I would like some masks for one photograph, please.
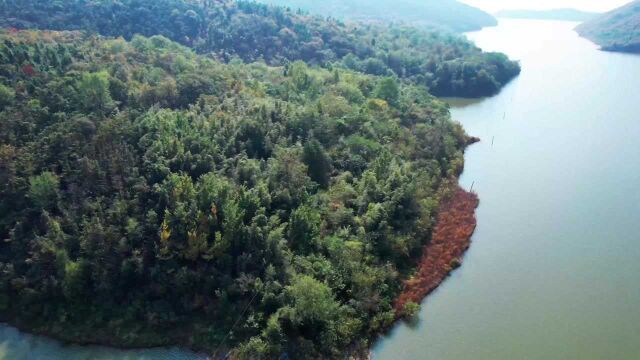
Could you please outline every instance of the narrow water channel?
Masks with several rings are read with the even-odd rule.
[[[501,20],[499,26],[468,35],[483,49],[503,52],[521,61],[523,73],[497,96],[479,101],[451,101],[453,118],[462,122],[468,133],[484,140],[468,149],[462,183],[467,189],[473,184],[482,202],[477,212],[478,228],[463,264],[446,283],[424,302],[419,323],[399,325],[373,348],[375,359],[491,360],[530,359],[640,359],[640,56],[602,52],[574,32],[575,23],[519,20]]]

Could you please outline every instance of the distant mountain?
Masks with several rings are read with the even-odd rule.
[[[603,50],[640,53],[640,0],[636,0],[624,6],[602,15],[582,24],[576,29],[580,35],[600,45]]]
[[[442,28],[458,32],[478,30],[484,27],[497,25],[496,19],[491,15],[481,10],[454,0],[326,0],[322,1],[314,0],[258,0],[265,3],[288,6],[293,9],[302,9],[310,12],[341,19],[398,21],[412,24],[412,25]]]
[[[583,22],[592,19],[599,15],[598,13],[581,11],[576,9],[566,8],[561,9],[539,10],[513,9],[515,10],[503,10],[496,13],[495,16],[507,18],[530,19],[553,20],[578,21]]]

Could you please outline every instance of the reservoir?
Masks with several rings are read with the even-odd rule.
[[[575,23],[520,20],[501,20],[499,26],[468,35],[484,50],[503,52],[522,62],[522,74],[495,97],[479,100],[451,100],[453,118],[462,123],[469,134],[480,137],[483,141],[468,148],[462,186],[477,192],[481,201],[477,214],[478,226],[462,266],[440,288],[424,301],[418,322],[410,324],[399,324],[373,348],[375,360],[511,360],[640,359],[640,126],[640,56],[602,52],[597,47],[574,32]],[[100,347],[65,346],[55,341],[22,333],[11,327],[0,325],[0,360],[28,359],[47,360],[134,360],[182,360],[198,358],[196,354],[175,349],[123,351]]]
[[[481,200],[477,213],[478,227],[461,268],[423,303],[419,321],[415,324],[400,324],[374,347],[375,360],[408,359],[460,360],[561,359],[640,359],[640,145],[640,56],[604,52],[572,31],[577,23],[521,20],[501,20],[499,26],[468,35],[483,50],[500,51],[521,62],[522,74],[495,97],[477,101],[451,101],[453,118],[462,123],[469,134],[480,137],[483,141],[468,149],[461,185],[468,189],[473,185]]]

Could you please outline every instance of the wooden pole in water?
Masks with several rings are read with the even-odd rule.
[[[475,181],[473,181],[471,186],[469,192],[473,192],[474,184],[475,186]]]
[[[494,137],[493,135],[492,140],[491,146],[493,147],[494,145],[495,135]]]

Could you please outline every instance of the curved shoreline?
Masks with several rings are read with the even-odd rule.
[[[197,355],[204,355],[209,356],[207,349],[195,347],[191,345],[185,345],[185,343],[164,343],[160,342],[152,343],[148,343],[136,342],[126,343],[113,337],[105,335],[99,334],[88,335],[82,338],[70,336],[65,336],[62,331],[56,331],[30,326],[5,316],[0,316],[0,325],[11,327],[24,334],[57,342],[64,346],[96,347],[109,348],[119,351],[138,351],[164,349],[169,349],[173,348],[185,351],[191,352]]]
[[[464,190],[456,183],[443,199],[438,212],[437,223],[432,235],[431,241],[424,246],[421,258],[417,265],[415,275],[404,281],[404,290],[397,296],[394,306],[398,320],[402,317],[404,305],[408,302],[420,303],[425,298],[447,279],[453,270],[460,266],[462,257],[470,245],[472,236],[476,227],[475,210],[479,204],[479,200],[476,194]],[[134,351],[172,347],[193,352],[198,355],[203,355],[207,358],[215,358],[216,354],[212,354],[206,349],[193,347],[193,344],[158,344],[154,345],[144,344],[127,344],[104,337],[93,337],[89,339],[71,339],[53,331],[40,330],[32,328],[6,318],[0,318],[1,322],[16,329],[21,332],[57,341],[65,345],[109,347],[119,350],[128,351]],[[365,352],[360,355],[352,354],[359,358],[370,358],[370,352]]]
[[[431,241],[424,245],[422,254],[417,264],[414,275],[403,281],[403,289],[394,302],[393,306],[396,313],[396,319],[390,327],[385,329],[383,333],[396,325],[397,321],[404,317],[404,305],[409,302],[420,303],[443,283],[453,271],[461,265],[462,257],[471,244],[471,239],[477,224],[475,211],[479,204],[479,200],[476,194],[462,189],[455,178],[453,184],[443,186],[446,189],[439,206],[436,225],[432,233]],[[167,348],[174,348],[204,356],[208,359],[215,359],[219,354],[212,353],[210,349],[195,346],[187,340],[172,344],[159,341],[154,344],[142,342],[125,343],[109,336],[97,334],[83,338],[70,337],[49,329],[34,328],[4,316],[0,316],[0,323],[13,327],[19,331],[24,333],[57,341],[65,345],[71,345],[105,347],[123,351],[136,351]],[[350,353],[353,358],[360,359],[371,359],[370,348],[365,347]],[[480,140],[470,137],[468,143],[472,144]]]
[[[430,242],[424,246],[423,253],[415,275],[404,281],[404,288],[402,292],[396,299],[394,307],[398,314],[402,314],[404,307],[408,302],[419,303],[439,286],[456,268],[460,266],[462,257],[470,245],[472,236],[475,230],[477,223],[475,215],[475,211],[479,204],[478,196],[474,193],[466,191],[457,184],[451,194],[443,200],[438,215],[437,223]]]

